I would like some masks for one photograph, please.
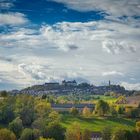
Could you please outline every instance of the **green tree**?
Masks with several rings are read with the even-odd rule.
[[[1,97],[7,97],[8,96],[8,92],[4,90],[5,91],[1,91],[0,94]]]
[[[111,132],[112,134],[111,129],[110,127],[105,127],[102,131],[102,136],[103,140],[111,140]]]
[[[52,113],[49,113],[48,117],[49,119],[48,118],[49,122],[54,122],[59,123],[60,121],[60,116],[58,112],[54,111],[50,112]]]
[[[75,122],[70,126],[68,127],[65,134],[66,138],[66,140],[81,140],[81,129],[79,124]]]
[[[20,118],[17,118],[10,123],[9,124],[9,129],[15,133],[18,139],[20,136],[23,128],[22,121]]]
[[[16,100],[16,108],[15,112],[18,113],[16,114],[20,116],[20,120],[21,119],[24,126],[30,126],[34,120],[35,116],[34,103],[34,97],[27,95],[21,95],[17,97]]]
[[[64,129],[59,123],[53,122],[54,123],[49,123],[49,125],[47,127],[45,135],[46,138],[54,138],[56,140],[61,140],[59,139],[64,140]]]
[[[1,101],[3,102],[0,102],[0,122],[6,124],[7,124],[13,120],[15,116],[14,109],[14,101],[15,103],[14,97],[8,97],[5,99]]]
[[[16,140],[16,137],[14,133],[9,130],[5,128],[4,129],[0,129],[0,140]]]
[[[125,108],[123,106],[119,106],[118,104],[117,109],[118,114],[121,114],[119,115],[124,114]]]
[[[99,100],[96,105],[95,107],[95,111],[98,115],[103,116],[107,113],[109,112],[109,107],[108,103],[102,100]]]
[[[25,128],[22,133],[20,139],[21,140],[34,140],[34,134],[32,129],[26,128]]]
[[[52,138],[46,138],[40,137],[39,140],[55,140]]]
[[[111,116],[115,117],[116,115],[117,117],[117,112],[115,108],[113,107],[115,106],[111,106],[110,108],[110,112]]]
[[[87,129],[85,129],[82,133],[82,140],[91,140],[91,131],[90,131]]]

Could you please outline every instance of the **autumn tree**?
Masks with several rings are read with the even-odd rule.
[[[136,131],[140,133],[140,121],[139,121],[137,122],[136,123]]]
[[[70,113],[73,115],[77,115],[79,112],[77,108],[73,107],[70,109]]]
[[[81,129],[79,124],[75,122],[71,125],[71,126],[67,128],[65,135],[66,136],[66,140],[81,140]]]
[[[84,107],[82,112],[83,116],[88,117],[92,114],[91,113],[90,109],[86,106]]]
[[[5,128],[4,129],[0,129],[0,140],[16,140],[16,137],[14,133],[9,130]]]

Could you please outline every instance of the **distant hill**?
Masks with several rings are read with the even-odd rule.
[[[123,87],[119,85],[111,85],[110,80],[109,83],[107,86],[97,86],[91,85],[87,83],[83,83],[77,84],[78,83],[74,80],[75,81],[65,81],[65,80],[61,82],[63,83],[46,83],[42,85],[36,85],[23,89],[19,91],[11,91],[11,93],[15,94],[24,93],[32,95],[40,95],[54,93],[52,94],[64,95],[72,93],[85,94],[97,94],[102,95],[108,92],[113,92],[121,94],[125,94],[129,95],[132,94],[133,91],[129,91],[127,90]]]

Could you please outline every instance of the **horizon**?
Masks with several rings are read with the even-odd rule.
[[[88,1],[74,0],[29,0],[2,0],[0,3],[0,76],[0,90],[21,89],[33,85],[54,81],[70,80],[74,79],[79,82],[93,83],[95,85],[99,85],[110,80],[114,83],[122,86],[129,90],[140,90],[140,51],[139,47],[140,41],[140,1],[138,0],[133,1],[129,0],[116,1],[108,0],[104,0],[100,1],[96,0],[86,0]]]

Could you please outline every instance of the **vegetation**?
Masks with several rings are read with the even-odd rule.
[[[103,140],[116,140],[121,139],[132,140],[135,138],[137,138],[133,140],[138,140],[140,136],[140,122],[135,120],[139,120],[140,114],[140,107],[127,106],[124,104],[118,104],[118,102],[111,102],[106,99],[111,99],[116,95],[111,94],[112,98],[110,95],[106,95],[97,99],[98,95],[94,98],[96,101],[95,109],[92,110],[86,106],[81,110],[76,109],[78,108],[73,107],[67,112],[60,112],[56,111],[51,107],[51,103],[60,103],[63,99],[63,103],[73,103],[64,98],[64,96],[53,99],[52,96],[48,96],[38,97],[21,94],[22,95],[11,96],[5,91],[0,94],[1,98],[0,99],[0,140],[50,140],[87,140],[91,139],[91,133],[97,131],[102,133]],[[75,102],[83,103],[87,103],[87,100],[79,100],[79,99]],[[88,102],[91,103],[93,99]],[[120,99],[115,97],[116,99]]]

